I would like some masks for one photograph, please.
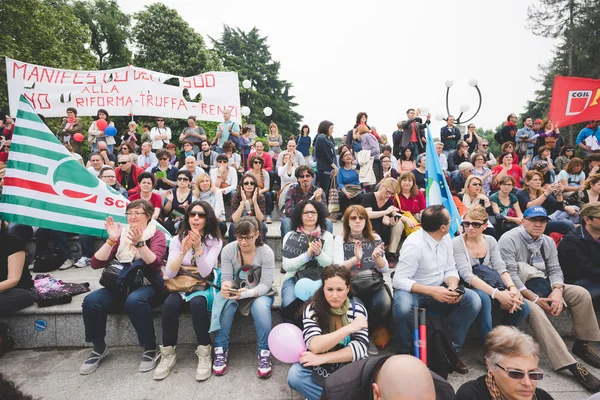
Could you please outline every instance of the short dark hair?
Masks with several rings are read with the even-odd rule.
[[[139,200],[134,200],[129,203],[126,207],[126,211],[129,211],[131,209],[138,208],[142,208],[149,222],[151,221],[154,211],[154,207],[151,203],[147,201],[142,199],[137,199]]]
[[[155,185],[156,181],[154,174],[145,171],[139,174],[137,179],[138,185],[144,179],[151,179],[153,187]]]
[[[70,111],[74,113],[76,117],[77,115],[77,111],[76,109],[72,107],[69,107],[65,110],[68,112]]]
[[[317,225],[320,226],[323,233],[326,229],[326,220],[327,212],[323,208],[322,204],[313,199],[309,199],[298,204],[294,209],[292,213],[291,220],[291,230],[294,231],[300,226],[302,226],[302,214],[304,209],[306,205],[311,204],[317,211]]]
[[[414,108],[410,108],[406,110],[406,115],[408,115],[410,111],[415,111],[415,109]]]
[[[89,159],[90,159],[90,161],[93,156],[97,156],[100,157],[100,158],[103,162],[103,159],[100,153],[98,152],[94,152],[90,154]]]
[[[193,147],[193,143],[192,142],[188,140],[184,140],[182,143],[182,147],[186,145],[187,144],[188,144]]]
[[[326,120],[324,120],[319,124],[317,133],[320,134],[328,135],[329,133],[329,127],[333,125],[334,125],[333,122]]]
[[[181,175],[187,176],[186,177],[190,180],[188,181],[192,181],[192,174],[186,169],[180,169],[177,174],[177,178]]]
[[[229,157],[228,159],[227,155],[223,154],[219,154],[216,159],[217,162],[222,161],[229,162]]]
[[[231,151],[235,151],[235,146],[233,142],[228,140],[228,141],[225,142],[222,147],[225,152]]]
[[[424,210],[421,215],[421,225],[422,229],[426,232],[434,232],[439,230],[443,225],[447,225],[450,221],[450,220],[444,211],[446,208],[442,205],[434,205],[429,207]]]
[[[527,115],[523,117],[522,120],[523,123],[528,119],[530,118],[533,119],[530,115]]]
[[[247,132],[251,132],[252,129],[249,127],[244,127],[242,130],[242,134],[245,134]]]
[[[165,149],[159,149],[158,151],[157,149],[156,155],[157,159],[159,159],[163,157],[165,157],[169,159],[171,158],[170,153]]]
[[[295,177],[298,178],[306,172],[307,172],[313,177],[314,177],[314,173],[313,168],[307,165],[301,165],[297,167],[295,171]]]
[[[142,126],[142,127],[147,129],[150,130],[152,129],[152,126],[148,123],[144,123]]]
[[[359,112],[356,117],[356,123],[357,125],[360,124],[360,121],[363,116],[368,120],[368,114],[365,112]]]

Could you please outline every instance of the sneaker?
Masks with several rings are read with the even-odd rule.
[[[74,265],[76,266],[74,267],[81,268],[90,267],[91,265],[91,259],[87,257],[82,256]]]
[[[176,350],[176,346],[159,346],[161,359],[159,363],[154,372],[153,377],[156,380],[161,380],[165,378],[169,375],[170,371],[175,364],[177,359]],[[152,355],[148,354],[148,359],[150,359]],[[146,351],[143,358],[146,358]],[[142,367],[140,364],[140,371],[143,372],[141,369]],[[143,363],[146,361],[142,361]]]
[[[261,350],[258,356],[259,365],[258,368],[258,378],[268,378],[272,375],[271,358],[271,354],[269,350]]]
[[[600,358],[589,344],[578,340],[576,340],[574,345],[572,349],[573,354],[579,357],[585,362],[590,365],[596,368],[600,368]]]
[[[91,374],[93,372],[97,369],[99,365],[101,360],[105,358],[108,354],[108,347],[106,346],[102,354],[97,353],[97,352],[92,350],[80,368],[80,374],[85,375]]]
[[[156,350],[150,350],[144,351],[140,365],[138,371],[141,372],[147,372],[153,370],[156,366],[158,360],[161,356],[161,351],[154,349]]]
[[[227,371],[228,350],[224,351],[222,347],[216,347],[214,350],[214,357],[212,369],[213,374],[217,376],[224,376]]]
[[[464,375],[469,373],[469,369],[468,367],[462,360],[458,359],[458,360],[455,367],[455,371],[460,374]]]
[[[73,259],[66,259],[63,263],[59,268],[59,270],[66,270],[72,267],[73,267],[74,263]]]
[[[28,269],[29,271],[33,271],[35,264],[35,257],[29,265],[28,264]]]
[[[377,355],[378,353],[378,349],[375,343],[371,340],[369,342],[368,350],[368,354],[371,355]]]
[[[266,224],[271,224],[272,222],[271,216],[266,216]]]
[[[198,357],[198,364],[196,372],[196,381],[204,381],[208,379],[211,375],[211,366],[212,362],[211,357],[211,345],[204,345],[206,346],[199,345],[195,353]]]
[[[593,375],[581,364],[577,363],[575,369],[571,371],[578,382],[585,388],[590,391],[596,392],[600,390],[600,381]]]

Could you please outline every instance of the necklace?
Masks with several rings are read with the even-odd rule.
[[[179,193],[178,189],[176,192],[177,196],[177,199],[180,204],[186,201],[187,198],[189,194],[189,191],[181,198],[179,194]]]
[[[353,239],[361,241],[363,240],[363,237],[362,233],[356,234],[352,234],[354,233],[350,232],[350,237]]]

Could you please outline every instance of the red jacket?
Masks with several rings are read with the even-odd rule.
[[[135,182],[135,187],[128,190],[128,195],[130,196],[139,192],[140,190],[139,184],[137,180],[140,174],[146,170],[132,163],[131,168],[132,168],[131,172],[133,181]],[[121,171],[120,167],[115,169],[116,178],[118,183],[121,184],[122,180],[124,176]]]

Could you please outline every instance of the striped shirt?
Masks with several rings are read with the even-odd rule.
[[[369,343],[368,328],[364,328],[359,331],[355,332],[350,335],[350,342],[348,345],[352,350],[353,357],[352,361],[356,361],[368,357],[367,349]],[[316,316],[314,312],[311,303],[305,310],[303,314],[303,324],[304,328],[303,332],[304,340],[308,348],[311,339],[323,333],[316,320]],[[358,303],[354,303],[354,308],[350,307],[347,312],[347,316],[350,323],[354,320],[355,316],[360,314],[367,318],[367,313],[364,307]]]

